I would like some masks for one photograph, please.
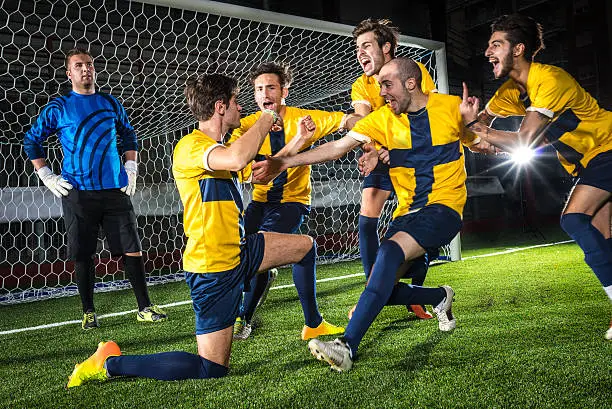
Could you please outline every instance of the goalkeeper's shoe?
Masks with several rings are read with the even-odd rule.
[[[605,338],[608,340],[612,340],[612,319],[610,323],[610,327],[607,331],[605,335]]]
[[[95,380],[104,381],[108,379],[108,375],[104,365],[107,358],[114,356],[120,356],[121,352],[119,346],[113,341],[106,342],[100,342],[95,353],[86,360],[79,364],[76,364],[74,369],[68,380],[67,388],[79,386],[88,381]]]
[[[407,307],[408,311],[410,311],[414,313],[416,317],[423,320],[432,319],[433,315],[429,312],[427,310],[425,306],[419,305],[408,305]]]
[[[344,327],[335,326],[331,324],[324,320],[322,320],[318,327],[314,328],[304,325],[301,335],[302,340],[307,340],[321,336],[328,335],[332,335],[341,334],[345,331]]]
[[[250,335],[252,331],[252,325],[239,317],[238,317],[234,323],[233,334],[233,340],[246,340]]]
[[[84,330],[88,330],[96,328],[100,327],[99,326],[95,312],[94,312],[89,311],[84,313],[82,323],[82,329]]]
[[[137,312],[137,320],[141,322],[159,322],[167,320],[167,314],[159,306],[155,305],[150,306],[145,308]]]
[[[434,312],[435,312],[439,322],[439,329],[446,332],[455,329],[456,325],[456,321],[452,313],[452,305],[454,294],[454,292],[451,287],[444,285],[440,287],[446,292],[445,297],[438,305],[434,307]]]
[[[331,367],[331,369],[341,372],[351,370],[353,362],[351,355],[351,351],[347,343],[340,339],[336,339],[333,341],[324,342],[317,339],[313,339],[308,342],[308,347],[312,355],[316,357],[318,360],[327,362]]]

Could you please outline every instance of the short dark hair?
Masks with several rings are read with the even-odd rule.
[[[71,57],[77,55],[83,55],[81,54],[87,55],[93,59],[93,57],[90,52],[84,49],[80,48],[74,48],[69,50],[68,50],[65,55],[65,67],[68,71],[69,67],[69,62]]]
[[[415,78],[417,84],[416,84],[419,89],[421,88],[422,74],[420,69],[417,63],[413,60],[409,58],[403,57],[397,57],[389,62],[396,64],[400,79],[403,83],[410,78]]]
[[[188,79],[186,85],[184,93],[190,110],[198,121],[202,121],[209,120],[214,115],[215,109],[215,103],[220,100],[228,106],[232,96],[237,95],[239,90],[237,80],[233,78],[220,74],[205,74],[195,78]]]
[[[395,54],[399,39],[399,31],[397,27],[392,26],[392,22],[387,19],[379,19],[379,20],[368,18],[368,19],[361,21],[354,29],[352,33],[354,40],[357,40],[357,37],[368,32],[373,32],[379,46],[381,49],[386,42],[390,43],[391,47],[390,54],[391,58],[395,58]]]
[[[525,56],[527,60],[533,61],[537,53],[545,47],[543,39],[543,29],[540,23],[536,22],[533,18],[518,14],[513,14],[509,15],[503,15],[497,18],[491,25],[491,32],[505,32],[512,47],[520,43],[524,44],[525,48]]]
[[[288,88],[291,84],[293,78],[293,74],[288,64],[271,61],[262,63],[250,71],[250,81],[253,86],[255,81],[261,74],[274,74],[278,76],[280,84],[282,88]]]

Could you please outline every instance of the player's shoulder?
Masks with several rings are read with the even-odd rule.
[[[564,86],[569,86],[575,84],[575,79],[566,71],[562,68],[553,65],[537,63],[532,63],[530,69],[528,83],[540,83],[549,82],[557,87],[561,88]]]
[[[365,86],[369,84],[371,77],[369,77],[364,73],[356,79],[353,83],[353,87],[360,86]]]
[[[428,101],[430,105],[436,104],[434,105],[442,105],[448,107],[457,107],[461,104],[462,100],[459,96],[439,93],[435,92],[435,93],[428,93],[429,101]]]

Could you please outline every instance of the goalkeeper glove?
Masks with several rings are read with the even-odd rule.
[[[138,167],[137,162],[132,160],[125,161],[124,167],[126,171],[128,178],[128,185],[122,188],[121,190],[128,195],[131,196],[135,193],[136,187],[136,182],[138,171]]]
[[[45,166],[37,170],[37,174],[40,179],[51,192],[57,197],[67,196],[69,192],[73,187],[71,184],[60,175],[54,174],[50,168]]]

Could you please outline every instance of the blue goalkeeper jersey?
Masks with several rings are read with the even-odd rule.
[[[46,157],[42,143],[55,132],[58,136],[63,152],[62,176],[78,190],[97,190],[121,188],[129,183],[120,155],[125,151],[137,150],[136,134],[128,119],[124,108],[117,99],[108,94],[99,92],[89,95],[83,95],[71,91],[69,94],[53,99],[42,110],[32,127],[24,136],[24,150],[30,160]]]

